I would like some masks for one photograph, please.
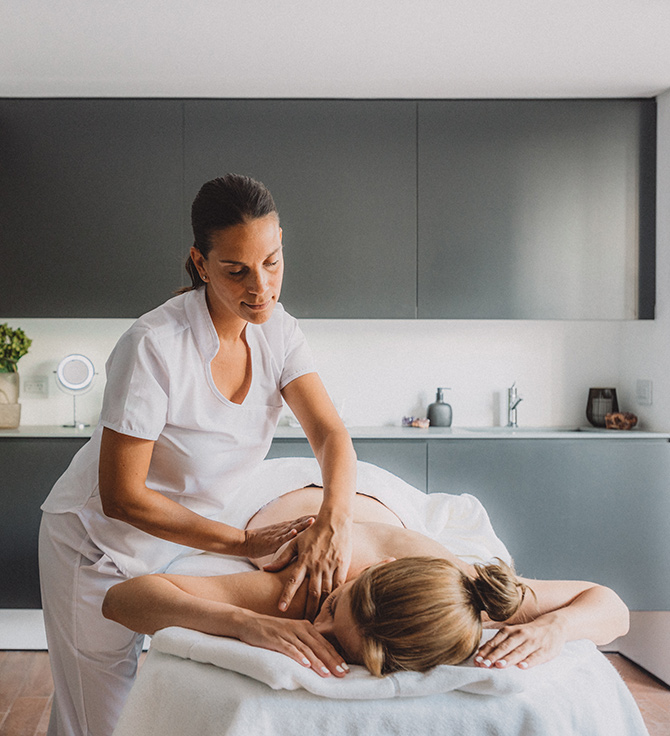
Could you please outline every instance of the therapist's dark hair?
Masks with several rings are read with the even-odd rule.
[[[191,210],[191,219],[194,238],[194,245],[206,259],[212,247],[211,236],[214,232],[272,214],[279,215],[271,193],[264,184],[247,176],[230,173],[204,183],[193,202]],[[180,293],[198,288],[205,283],[201,278],[190,255],[184,265],[193,285],[183,288]]]

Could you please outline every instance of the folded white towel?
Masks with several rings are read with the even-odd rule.
[[[237,640],[209,635],[178,627],[170,627],[156,633],[152,641],[152,649],[183,658],[210,664],[251,677],[276,690],[305,690],[319,696],[338,699],[360,700],[423,696],[458,690],[475,694],[501,696],[524,691],[545,684],[549,681],[572,677],[576,669],[587,667],[602,671],[612,667],[591,641],[568,642],[560,656],[547,663],[525,671],[512,667],[502,669],[473,667],[471,660],[458,666],[440,665],[426,673],[410,672],[399,672],[380,678],[371,675],[364,667],[353,665],[350,674],[343,678],[330,677],[324,678],[280,653],[251,646]],[[486,631],[482,641],[487,641],[496,631]]]

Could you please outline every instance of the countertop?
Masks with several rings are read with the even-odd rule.
[[[438,427],[420,428],[393,426],[374,426],[370,427],[347,427],[352,439],[395,440],[445,440],[456,439],[460,440],[493,439],[571,439],[590,440],[613,439],[643,439],[670,440],[670,432],[654,432],[635,429],[631,430],[610,430],[587,427],[573,428],[551,427],[520,427],[516,429],[508,429],[504,427],[456,427],[446,428]],[[15,429],[0,429],[0,438],[89,438],[95,427],[86,427],[82,429],[47,425],[25,425]],[[305,435],[301,427],[278,426],[273,437],[277,439],[304,439]]]

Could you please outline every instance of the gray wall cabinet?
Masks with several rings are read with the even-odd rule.
[[[0,314],[4,317],[136,317],[167,300],[181,281],[182,116],[181,103],[161,100],[0,100],[0,250],[3,256],[0,271]]]
[[[226,172],[244,173],[264,182],[272,192],[281,216],[286,267],[281,299],[288,311],[302,318],[414,318],[416,302],[416,107],[414,102],[325,100],[313,101],[213,100],[185,102],[185,187],[187,208],[203,183]]]
[[[598,319],[654,318],[656,103],[652,100],[460,100],[418,102],[418,181],[419,222],[418,318]]]
[[[191,243],[189,207],[203,182],[232,170],[264,180],[274,194],[282,217],[287,267],[282,298],[289,311],[302,318],[494,318],[624,319],[653,317],[655,268],[655,100],[420,101],[402,100],[200,100],[0,99],[0,316],[5,317],[136,317],[166,300],[187,278],[182,266]]]

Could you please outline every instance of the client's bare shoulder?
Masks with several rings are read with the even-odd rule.
[[[397,559],[421,556],[442,558],[452,563],[469,575],[472,571],[472,566],[462,561],[438,542],[418,532],[404,528],[399,529],[386,524],[364,523],[356,526],[356,533],[360,538],[359,543],[362,552],[367,545],[379,561],[392,557]]]

